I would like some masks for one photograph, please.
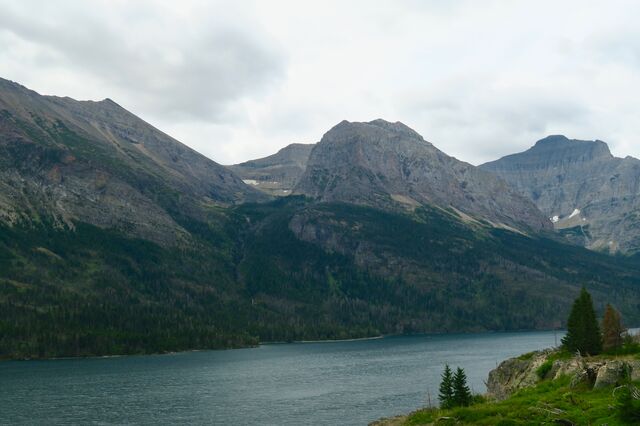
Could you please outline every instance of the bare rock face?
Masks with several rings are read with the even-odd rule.
[[[536,373],[536,369],[540,367],[545,361],[550,351],[541,351],[535,353],[532,357],[527,359],[513,358],[505,360],[495,369],[490,372],[487,381],[487,392],[490,397],[499,400],[505,399],[513,393],[522,388],[533,386],[540,380]]]
[[[242,178],[244,182],[257,188],[269,194],[277,196],[285,196],[290,194],[300,179],[306,169],[308,159],[314,144],[300,144],[296,143],[287,146],[276,153],[270,156],[230,166],[229,167],[232,171]]]
[[[630,373],[633,368],[626,362],[617,360],[613,360],[606,363],[598,369],[594,385],[595,389],[617,385],[621,384],[630,377]]]
[[[161,132],[108,99],[100,102],[82,102],[67,98],[42,96],[15,83],[0,79],[0,221],[10,225],[40,221],[73,228],[75,222],[79,221],[106,228],[111,228],[165,245],[176,244],[188,235],[175,217],[203,218],[207,213],[207,206],[228,205],[245,201],[257,201],[268,197],[243,183],[238,176]]]
[[[366,123],[352,123],[344,121],[332,128],[312,150],[305,171],[294,191],[323,201],[340,201],[387,209],[411,209],[423,205],[430,205],[453,211],[466,221],[481,221],[492,226],[511,228],[526,232],[552,230],[551,224],[545,216],[540,213],[533,203],[512,189],[502,180],[490,173],[448,156],[423,139],[418,133],[401,123],[391,123],[380,119]]]
[[[563,136],[550,136],[539,141],[527,151],[507,156],[481,166],[482,169],[496,173],[512,185],[522,194],[534,201],[538,207],[554,224],[557,229],[561,230],[573,241],[589,248],[614,252],[635,252],[640,250],[640,160],[631,157],[617,158],[611,154],[607,145],[601,141],[570,140]]]

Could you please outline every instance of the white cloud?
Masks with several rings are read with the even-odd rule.
[[[640,90],[640,29],[635,22],[640,6],[636,1],[584,2],[457,1],[305,2],[271,0],[232,2],[183,1],[179,2],[126,1],[0,2],[0,74],[42,92],[86,99],[110,97],[163,130],[219,162],[230,163],[266,155],[291,142],[315,142],[336,122],[380,118],[403,121],[447,153],[476,164],[526,148],[545,135],[561,133],[574,138],[606,140],[615,154],[640,156],[640,124],[636,95]]]

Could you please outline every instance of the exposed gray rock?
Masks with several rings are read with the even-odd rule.
[[[262,200],[269,197],[248,186],[235,174],[161,132],[108,99],[96,102],[40,95],[15,83],[0,78],[0,221],[7,224],[22,222],[47,221],[56,225],[72,227],[79,221],[106,228],[112,228],[165,245],[178,243],[189,234],[175,220],[176,215],[204,220],[210,206]]]
[[[627,362],[616,360],[612,360],[607,362],[598,369],[594,385],[595,389],[621,384],[630,377],[631,367]]]
[[[234,165],[228,167],[245,181],[244,182],[272,195],[281,196],[289,195],[305,171],[308,159],[314,144],[303,144],[295,143],[287,146],[271,156]]]
[[[505,399],[517,390],[535,385],[539,380],[536,371],[546,360],[551,351],[540,351],[535,353],[527,359],[515,358],[508,359],[504,361],[495,369],[490,371],[486,385],[488,396],[494,399],[501,400]]]
[[[524,152],[507,156],[479,167],[498,174],[524,195],[534,201],[540,210],[554,222],[555,227],[565,234],[574,242],[593,249],[610,251],[633,252],[640,250],[640,160],[631,157],[617,158],[611,154],[607,145],[601,141],[570,140],[563,136],[551,136],[537,142],[533,147]]]
[[[344,121],[332,128],[313,149],[309,158],[306,170],[295,189],[295,193],[307,195],[323,201],[340,201],[366,205],[386,209],[412,209],[421,205],[430,205],[452,210],[466,221],[526,231],[543,231],[552,229],[551,223],[530,201],[512,189],[503,181],[492,174],[448,156],[423,139],[418,133],[401,123],[390,123],[383,120],[376,120],[368,123],[352,123]]]

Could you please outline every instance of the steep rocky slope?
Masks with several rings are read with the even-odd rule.
[[[272,195],[281,196],[285,196],[290,194],[305,170],[310,153],[313,148],[314,144],[291,144],[270,156],[233,165],[228,167],[245,181],[244,182],[254,186],[259,189]]]
[[[524,152],[507,156],[496,161],[484,164],[481,168],[498,174],[524,195],[533,200],[541,211],[548,216],[555,226],[574,241],[592,249],[627,252],[640,251],[640,160],[631,157],[615,158],[603,141],[570,140],[563,136],[551,136],[537,142],[533,147]]]
[[[269,198],[246,184],[233,173],[154,128],[110,100],[81,102],[68,98],[42,96],[15,83],[0,79],[0,221],[9,224],[21,222],[46,222],[73,228],[75,221],[116,229],[163,244],[173,244],[185,238],[187,233],[179,222],[181,217],[203,218],[212,207]]]
[[[306,170],[293,192],[307,195],[322,201],[341,201],[387,209],[408,208],[430,205],[453,211],[460,217],[471,222],[484,222],[496,227],[508,227],[523,231],[546,231],[552,228],[549,220],[542,215],[531,201],[514,191],[503,181],[492,174],[444,154],[404,124],[377,120],[367,123],[352,123],[343,121],[327,132],[311,152]]]

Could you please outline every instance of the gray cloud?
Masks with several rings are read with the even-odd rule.
[[[254,95],[282,79],[284,71],[284,58],[259,30],[246,28],[228,21],[189,23],[168,15],[148,16],[142,19],[112,10],[110,15],[104,16],[76,2],[66,6],[58,4],[44,13],[34,14],[31,7],[5,7],[0,18],[0,25],[5,31],[38,47],[37,61],[46,73],[48,69],[61,68],[78,73],[86,73],[123,92],[149,115],[177,120],[189,118],[217,121],[224,118],[229,104],[247,95]],[[153,10],[152,5],[146,2],[149,10]]]
[[[353,121],[381,118],[404,121],[445,152],[475,164],[524,149],[548,134],[559,133],[575,138],[607,140],[615,154],[640,156],[637,94],[640,90],[640,28],[636,23],[640,3],[632,0],[611,0],[605,5],[572,0],[562,2],[543,0],[537,2],[413,0],[349,1],[244,0],[240,2],[193,0],[170,2],[147,0],[62,0],[54,2],[0,0],[0,75],[45,93],[88,99],[111,98],[173,136],[219,162],[228,164],[267,155],[292,142],[314,142],[343,118]]]

